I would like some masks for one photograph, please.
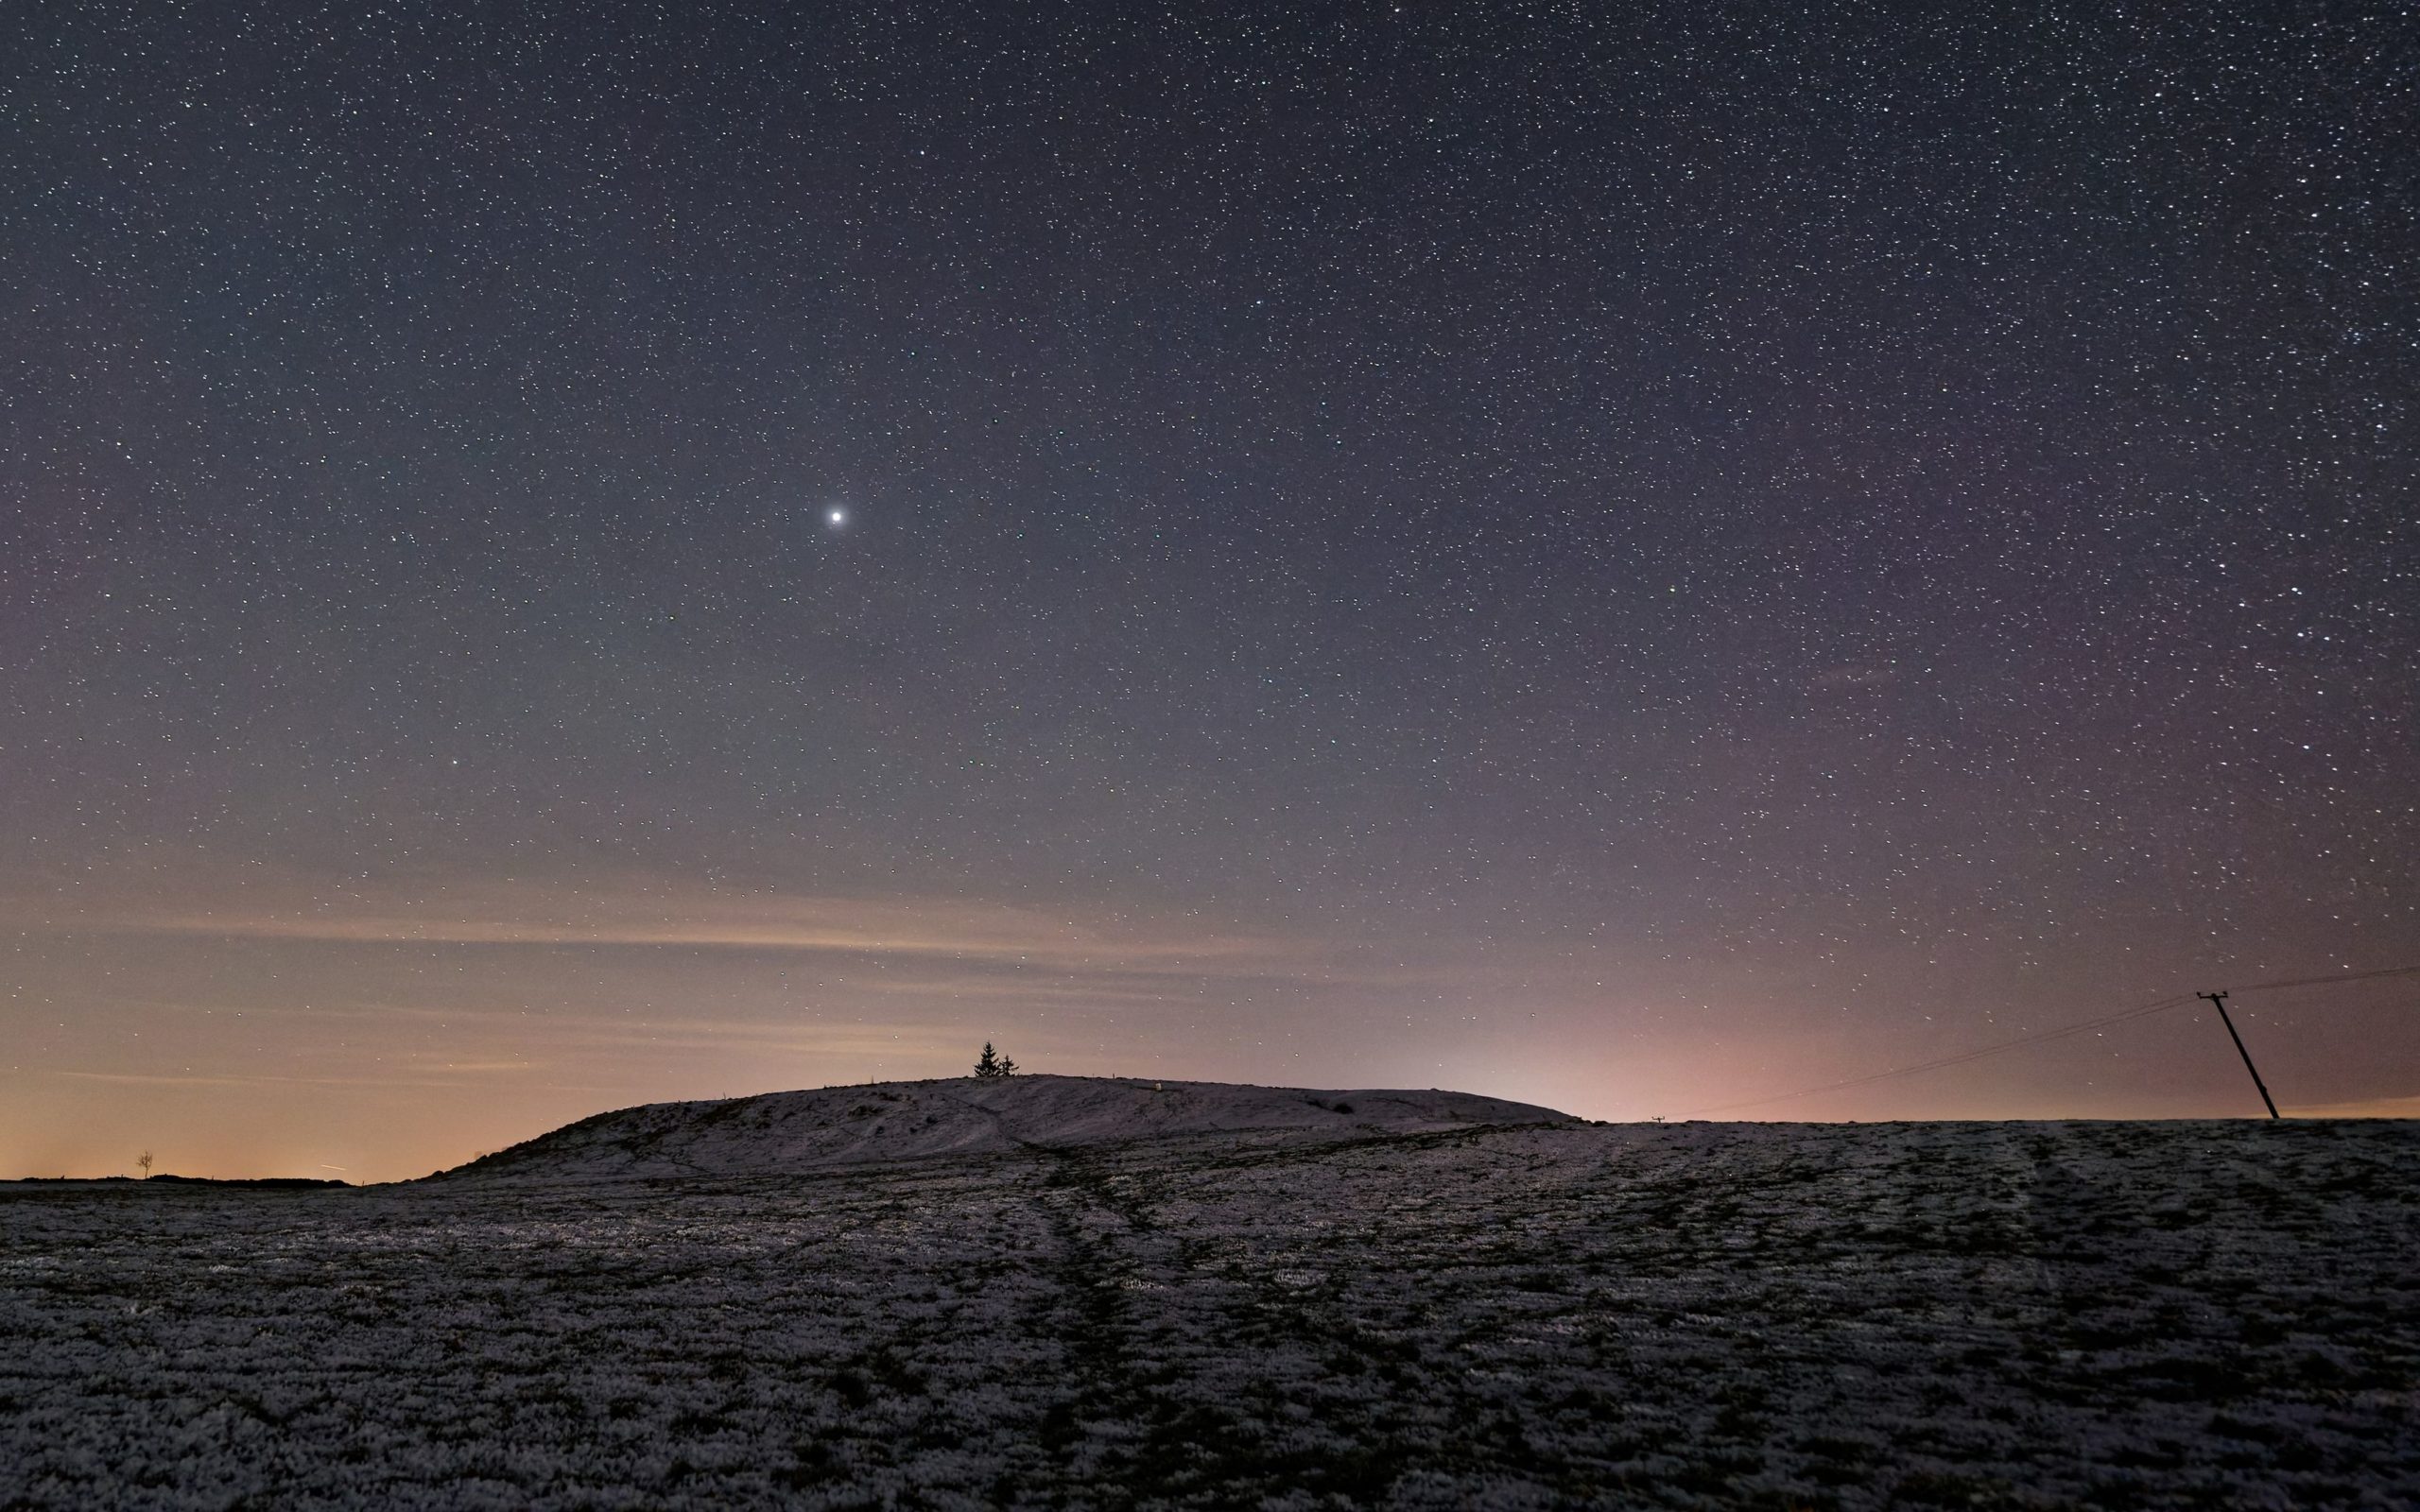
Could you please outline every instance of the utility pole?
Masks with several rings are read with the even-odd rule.
[[[2252,1060],[2224,1006],[2228,992],[2221,990],[2215,992],[2196,993],[2197,997],[2213,1003],[2267,1108],[2273,1121],[2281,1118],[2275,1105]]]

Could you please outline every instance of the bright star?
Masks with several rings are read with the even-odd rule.
[[[826,517],[828,524],[834,527],[838,527],[846,523],[846,513],[842,508],[834,507],[827,510]]]

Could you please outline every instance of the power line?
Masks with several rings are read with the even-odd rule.
[[[2420,975],[2420,966],[2406,966],[2357,972],[2260,983],[2238,989],[2246,992],[2348,983],[2408,975]]]
[[[1851,1089],[1899,1076],[1944,1069],[2023,1046],[2047,1042],[2167,1011],[2194,999],[2199,994],[2187,993],[2038,1034],[2017,1038],[1950,1056],[1777,1095],[1697,1108],[1679,1115],[1685,1117],[1759,1107],[1829,1091]],[[2420,974],[2420,964],[2329,976],[2265,982],[2239,989],[2248,992],[2356,982]]]
[[[1767,1105],[1822,1092],[1858,1087],[1894,1077],[1945,1068],[2026,1045],[2046,1042],[2168,1010],[2192,1000],[2193,994],[2187,993],[2039,1034],[2007,1040],[1947,1057],[1769,1097],[1700,1108],[1682,1114],[1685,1117]]]

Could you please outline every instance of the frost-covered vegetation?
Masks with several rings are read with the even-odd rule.
[[[683,1180],[490,1178],[333,1193],[235,1192],[144,1184],[0,1188],[0,1503],[11,1506],[1128,1506],[2405,1507],[2420,1503],[2419,1129],[2407,1124],[1490,1127],[1333,1136],[1234,1132]]]

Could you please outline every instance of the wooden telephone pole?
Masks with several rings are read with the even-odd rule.
[[[2213,1003],[2268,1109],[2273,1121],[2281,1118],[2275,1105],[2252,1060],[2224,1006],[2228,992],[2221,990],[2215,992],[2196,993],[2197,997]]]

